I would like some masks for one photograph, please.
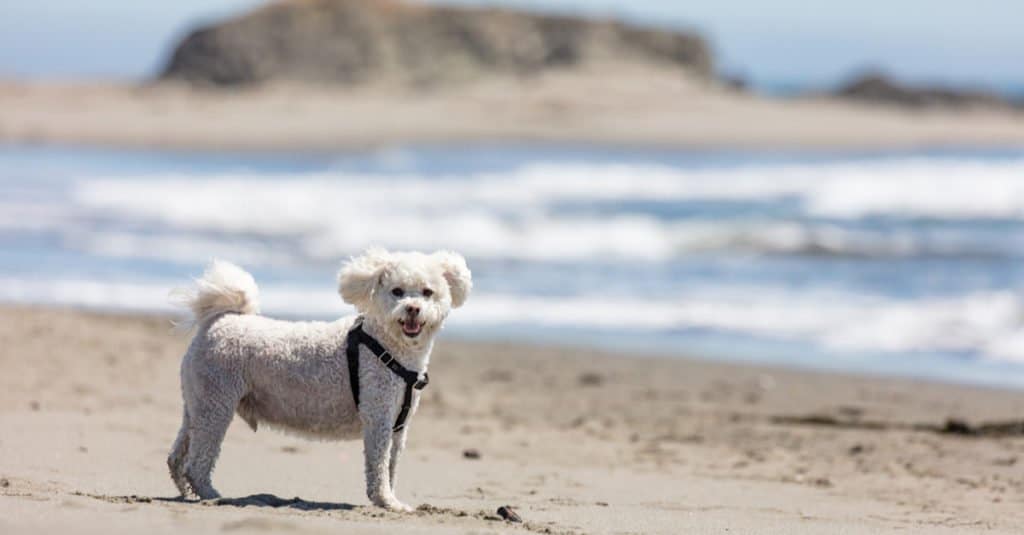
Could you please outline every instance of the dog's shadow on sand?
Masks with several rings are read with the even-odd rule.
[[[347,511],[357,509],[356,504],[308,501],[298,498],[284,499],[272,494],[255,494],[250,496],[235,498],[220,498],[207,502],[217,506],[256,507],[289,508],[307,511],[325,511],[342,510]]]
[[[243,497],[232,498],[224,497],[205,501],[189,500],[179,497],[170,498],[164,497],[144,498],[135,496],[123,497],[124,501],[141,502],[152,501],[178,503],[188,503],[207,506],[262,507],[279,508],[288,508],[306,511],[348,511],[358,509],[359,506],[347,503],[340,503],[309,501],[296,497],[289,499],[282,498],[272,494],[255,494]]]

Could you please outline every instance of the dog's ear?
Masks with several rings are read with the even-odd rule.
[[[444,277],[450,287],[451,300],[453,308],[461,307],[465,302],[472,288],[472,280],[471,273],[463,256],[454,252],[446,251],[439,251],[433,254],[442,269]]]
[[[390,264],[390,254],[382,248],[370,248],[360,256],[354,257],[344,264],[338,275],[339,293],[345,302],[353,305],[360,310],[364,309],[369,303],[376,287],[381,277]]]

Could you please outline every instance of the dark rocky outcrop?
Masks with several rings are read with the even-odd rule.
[[[232,86],[280,80],[335,84],[355,84],[380,80],[419,84],[460,82],[496,72],[527,76],[556,68],[618,62],[641,62],[683,70],[708,78],[712,77],[712,62],[709,48],[701,37],[692,33],[639,28],[619,22],[533,14],[503,9],[419,5],[395,0],[282,0],[227,22],[195,30],[178,45],[160,78],[186,81],[197,85]]]
[[[837,97],[874,104],[881,104],[912,108],[1007,108],[1019,105],[998,94],[981,90],[961,89],[933,86],[913,86],[899,82],[876,71],[871,71],[859,76],[840,88],[833,94]]]

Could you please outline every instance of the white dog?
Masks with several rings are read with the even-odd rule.
[[[416,411],[434,339],[451,308],[463,305],[472,287],[471,274],[462,256],[454,253],[393,253],[373,248],[361,256],[350,260],[339,273],[339,293],[361,314],[330,322],[286,322],[258,316],[258,291],[252,276],[231,263],[215,261],[187,294],[186,304],[191,308],[197,331],[182,361],[181,379],[184,402],[183,423],[167,460],[172,478],[183,497],[191,491],[203,500],[219,497],[210,480],[227,429],[236,411],[255,431],[260,423],[319,439],[364,439],[366,495],[376,505],[393,510],[412,510],[395,497],[396,467],[406,439],[405,419]],[[356,370],[357,381],[351,381],[350,369]]]

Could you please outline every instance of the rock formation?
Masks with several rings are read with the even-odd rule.
[[[993,92],[969,89],[957,89],[935,86],[913,86],[899,82],[876,71],[871,71],[857,77],[836,91],[834,95],[841,98],[876,104],[885,104],[911,108],[970,108],[974,107],[1007,108],[1016,104]]]
[[[176,47],[160,78],[211,86],[237,86],[278,80],[350,85],[378,81],[390,81],[418,85],[450,84],[475,79],[490,74],[533,75],[552,69],[622,63],[645,63],[712,78],[712,56],[703,38],[693,33],[642,28],[610,20],[592,20],[568,16],[542,15],[504,9],[422,5],[393,0],[280,0],[233,20],[195,30]]]

